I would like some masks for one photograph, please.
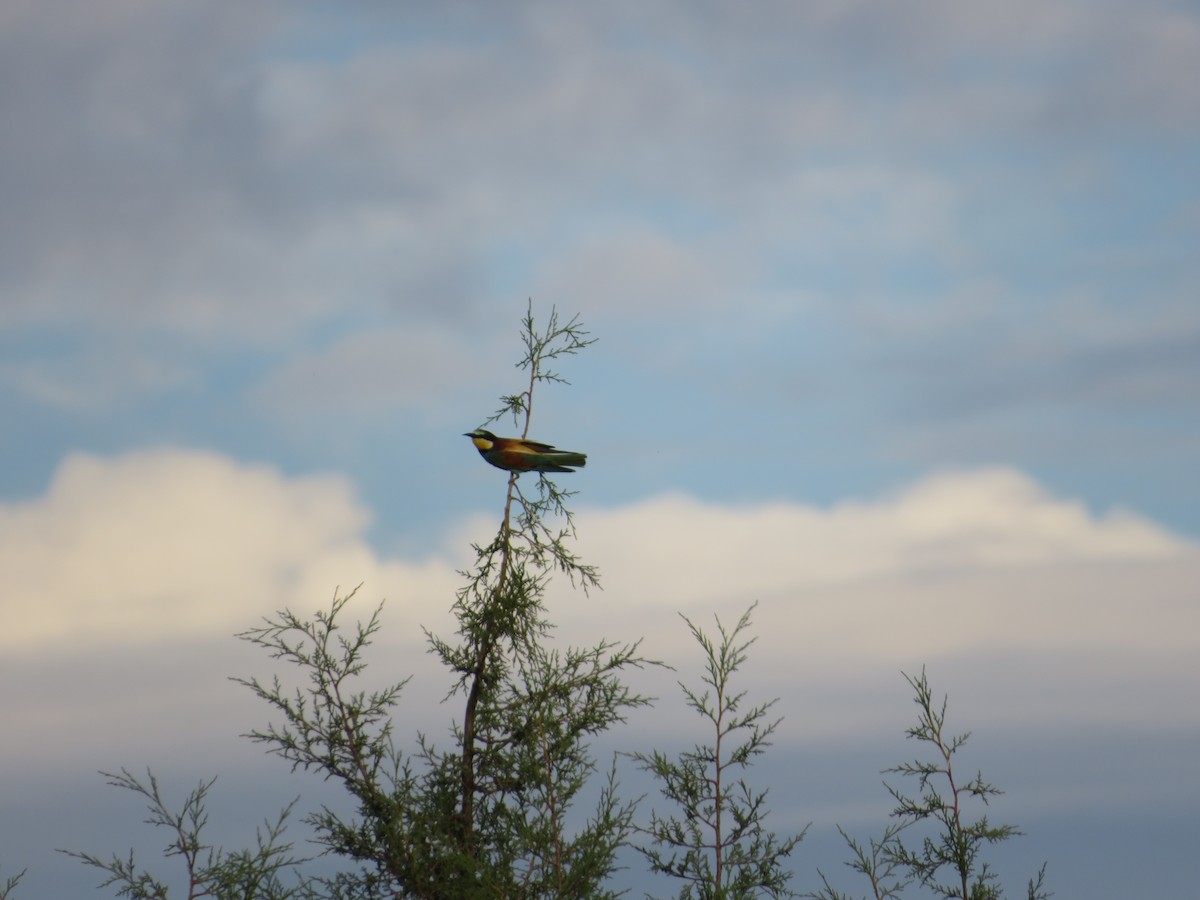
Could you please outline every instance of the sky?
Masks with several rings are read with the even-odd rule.
[[[309,810],[329,793],[242,737],[270,714],[229,677],[270,676],[272,662],[233,636],[285,607],[307,615],[361,583],[349,610],[361,617],[385,601],[371,678],[414,678],[402,700],[403,723],[444,735],[454,714],[421,629],[449,635],[457,571],[498,522],[506,482],[462,437],[522,386],[520,319],[577,316],[597,342],[558,367],[566,380],[536,394],[530,436],[590,454],[587,468],[558,481],[573,490],[580,556],[599,568],[603,590],[585,595],[555,582],[547,599],[562,644],[642,640],[646,654],[676,667],[637,676],[657,704],[605,738],[596,750],[684,750],[705,736],[681,703],[676,679],[697,684],[701,661],[680,614],[710,629],[756,605],[743,687],[784,716],[773,747],[749,775],[771,789],[771,825],[784,834],[812,825],[791,859],[796,890],[816,890],[819,870],[858,894],[835,825],[863,839],[881,832],[891,806],[879,772],[920,752],[904,735],[916,712],[902,674],[925,670],[956,731],[971,731],[961,764],[1004,789],[987,813],[1024,831],[994,856],[1012,897],[1043,862],[1056,897],[1187,896],[1200,824],[1200,478],[1200,12],[1172,0],[816,2],[406,3],[192,0],[6,0],[0,13],[0,451],[0,765],[0,878],[28,869],[16,898],[98,896],[99,875],[56,851],[138,852],[162,877],[179,877],[136,799],[106,785],[99,771],[154,771],[171,798],[214,776],[210,837],[233,847],[295,796]],[[634,893],[673,891],[632,861],[620,882]]]

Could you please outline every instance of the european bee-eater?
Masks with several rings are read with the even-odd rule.
[[[517,438],[501,438],[484,429],[477,429],[464,435],[470,438],[484,460],[497,468],[517,472],[574,472],[573,468],[586,466],[586,454],[576,452],[557,450],[554,446],[536,441]]]

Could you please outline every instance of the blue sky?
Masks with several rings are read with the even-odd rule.
[[[314,611],[340,586],[363,583],[361,609],[386,596],[384,672],[419,674],[405,715],[442,728],[444,681],[424,655],[420,627],[442,628],[469,542],[488,532],[504,486],[462,437],[520,385],[518,323],[526,308],[580,316],[598,343],[561,367],[570,382],[538,395],[532,435],[591,456],[576,476],[580,552],[603,572],[602,596],[551,595],[564,640],[637,639],[686,673],[691,651],[677,614],[731,621],[758,599],[750,690],[779,698],[786,725],[764,771],[781,825],[815,823],[794,861],[801,891],[837,866],[833,823],[870,831],[887,815],[877,771],[908,756],[909,695],[899,672],[928,668],[935,690],[948,692],[985,773],[1010,792],[992,811],[1029,835],[1004,851],[1013,890],[1044,860],[1058,897],[1185,894],[1182,858],[1200,837],[1195,751],[1200,735],[1200,478],[1200,16],[1187,2],[903,2],[343,4],[15,0],[0,12],[0,374],[0,584],[5,771],[26,773],[0,811],[0,874],[29,866],[24,897],[86,894],[96,878],[52,849],[121,850],[139,841],[140,811],[94,771],[151,766],[183,789],[219,773],[230,833],[310,789],[239,737],[265,714],[226,681],[265,665],[229,636],[284,605]],[[682,739],[687,723],[668,677],[649,684],[661,707],[613,739],[628,750]]]

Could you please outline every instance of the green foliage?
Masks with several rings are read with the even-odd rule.
[[[619,679],[624,669],[645,664],[633,646],[601,641],[587,648],[553,649],[543,594],[553,574],[563,574],[585,591],[598,586],[598,574],[569,547],[575,532],[567,494],[543,475],[525,491],[513,472],[508,479],[500,527],[490,543],[474,546],[476,559],[452,605],[458,628],[453,641],[425,632],[431,649],[452,675],[448,698],[458,697],[463,705],[448,748],[421,734],[415,750],[405,758],[393,741],[393,715],[405,681],[371,693],[349,687],[365,667],[363,655],[379,625],[380,610],[346,637],[337,622],[348,596],[307,622],[286,611],[264,627],[240,635],[307,673],[306,685],[287,691],[280,682],[241,681],[283,717],[283,723],[251,734],[293,765],[340,781],[359,806],[352,820],[326,808],[308,818],[322,844],[333,853],[355,861],[360,867],[321,884],[330,897],[603,897],[616,852],[632,830],[633,805],[620,801],[611,769],[591,815],[567,818],[598,771],[587,742],[648,701],[630,692]],[[536,385],[565,380],[547,362],[576,353],[592,343],[575,318],[562,325],[553,312],[546,330],[539,332],[529,311],[523,323],[525,390],[505,398],[490,422],[510,414],[528,432]]]
[[[242,633],[240,637],[265,649],[271,657],[297,666],[306,677],[306,686],[287,690],[277,674],[268,685],[256,679],[237,679],[283,717],[283,723],[249,733],[251,740],[264,743],[296,769],[309,770],[339,781],[358,805],[360,820],[348,822],[327,807],[309,815],[306,820],[315,831],[317,841],[329,851],[366,865],[359,875],[343,874],[337,883],[342,891],[352,890],[349,896],[391,896],[380,891],[389,882],[414,880],[421,877],[422,849],[434,849],[419,841],[407,851],[397,843],[397,833],[420,833],[424,821],[430,816],[429,802],[409,764],[393,742],[392,712],[408,679],[374,691],[353,690],[351,685],[366,669],[365,654],[379,628],[382,607],[378,605],[366,623],[356,623],[349,636],[342,634],[338,617],[357,591],[334,598],[328,611],[318,612],[312,620],[303,620],[286,610],[262,627]]]
[[[848,866],[868,879],[874,900],[895,900],[913,880],[905,875],[905,870],[889,852],[903,826],[893,823],[886,827],[881,840],[870,839],[865,848],[838,825],[838,830],[850,849],[853,859],[847,862]],[[856,900],[851,894],[840,893],[832,887],[825,875],[818,870],[824,887],[819,892],[806,895],[817,900]]]
[[[419,733],[407,755],[397,747],[393,723],[408,679],[395,680],[380,690],[361,689],[367,652],[380,627],[381,604],[366,621],[344,625],[345,607],[354,594],[338,597],[308,620],[287,609],[241,635],[299,678],[235,678],[269,706],[278,720],[247,735],[293,766],[339,783],[356,804],[353,816],[325,806],[306,818],[326,852],[347,861],[351,867],[329,878],[308,877],[298,889],[307,898],[567,898],[615,896],[603,886],[615,867],[615,854],[632,832],[634,806],[619,799],[614,767],[601,774],[587,743],[649,700],[631,692],[620,680],[625,670],[649,663],[637,655],[638,646],[602,640],[585,648],[554,648],[543,595],[553,574],[564,574],[585,592],[599,585],[597,570],[579,560],[569,544],[576,534],[568,499],[544,474],[524,489],[513,472],[508,480],[500,526],[490,543],[474,546],[476,559],[452,605],[458,628],[453,641],[425,632],[431,649],[450,673],[447,698],[460,698],[462,714],[448,729],[447,746]],[[200,843],[207,783],[188,797],[181,814],[169,813],[152,775],[149,788],[126,775],[111,780],[152,799],[152,823],[174,830],[171,854],[184,857],[193,896],[285,897],[276,872],[295,863],[279,840],[287,810],[254,853],[224,855]],[[528,434],[536,386],[566,381],[548,365],[593,343],[576,318],[563,324],[552,311],[547,328],[538,332],[530,308],[523,321],[525,388],[504,398],[492,421],[510,415]],[[165,887],[129,861],[73,854],[107,872],[124,897],[166,897]],[[576,811],[586,786],[597,781],[591,815]]]
[[[602,884],[615,867],[614,854],[632,830],[633,805],[618,802],[612,772],[593,813],[579,831],[571,834],[565,818],[597,768],[586,741],[624,719],[625,712],[649,701],[630,692],[619,679],[622,670],[648,662],[637,656],[637,646],[602,641],[588,648],[549,649],[551,630],[542,598],[552,574],[563,574],[586,592],[599,584],[596,569],[583,563],[569,546],[576,533],[567,501],[571,495],[540,474],[532,491],[523,490],[516,472],[509,475],[502,518],[496,536],[486,545],[474,545],[476,560],[456,598],[457,641],[429,635],[431,647],[456,678],[451,694],[464,701],[454,751],[430,757],[457,785],[457,849],[476,865],[471,877],[486,885],[485,896],[609,897]],[[545,331],[537,331],[531,312],[526,314],[522,334],[526,354],[518,365],[529,373],[525,391],[505,397],[489,423],[509,415],[527,436],[537,384],[564,381],[547,363],[576,353],[593,343],[575,318],[562,325],[553,312]]]
[[[203,782],[187,795],[179,811],[173,811],[162,796],[157,780],[149,772],[145,783],[123,769],[120,774],[103,773],[111,785],[132,791],[148,801],[149,816],[146,823],[166,830],[172,835],[164,855],[183,858],[187,877],[187,898],[213,897],[222,900],[253,898],[257,900],[282,900],[309,895],[302,887],[285,885],[279,876],[306,861],[292,855],[292,845],[282,841],[286,821],[295,803],[285,808],[277,818],[256,831],[256,847],[230,853],[205,843],[202,834],[208,820],[206,805],[207,795],[216,779]],[[140,900],[166,900],[171,896],[167,885],[138,865],[132,852],[126,857],[115,855],[106,860],[90,854],[62,851],[108,874],[101,887],[116,886],[117,896]]]
[[[939,897],[963,900],[1000,900],[1003,896],[997,876],[982,855],[987,846],[1022,834],[1014,825],[992,825],[984,813],[974,818],[967,807],[974,800],[986,807],[990,799],[1004,792],[984,780],[981,771],[965,781],[955,768],[955,757],[970,737],[970,732],[955,735],[946,731],[947,697],[936,705],[924,669],[918,677],[903,675],[914,691],[919,712],[916,725],[906,730],[906,736],[930,747],[930,759],[918,758],[883,771],[916,780],[917,793],[914,797],[889,784],[884,785],[896,804],[891,813],[893,820],[879,841],[872,839],[865,848],[839,828],[854,857],[846,864],[868,878],[875,900],[899,897],[904,889],[915,882]],[[1045,865],[1027,885],[1027,900],[1044,900],[1051,895],[1044,890]],[[849,895],[836,892],[822,873],[823,890],[809,896],[819,900],[853,900]]]
[[[680,814],[662,816],[653,812],[649,826],[640,830],[651,839],[651,846],[639,848],[653,871],[685,881],[678,897],[708,900],[736,900],[760,896],[783,897],[796,896],[787,886],[792,874],[782,863],[804,836],[804,831],[781,841],[765,827],[767,790],[755,791],[743,778],[734,779],[735,772],[744,770],[770,746],[770,738],[782,720],[767,717],[776,700],[745,708],[746,693],[732,691],[731,680],[744,662],[754,639],[741,641],[741,635],[751,624],[752,605],[731,632],[716,618],[720,639],[716,643],[691,621],[683,617],[705,656],[704,690],[697,691],[680,682],[687,704],[712,728],[713,742],[700,744],[673,759],[660,751],[631,755],[659,782],[661,795],[677,807]]]

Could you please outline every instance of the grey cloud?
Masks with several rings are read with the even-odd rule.
[[[875,363],[900,378],[906,416],[916,412],[937,420],[1061,409],[1101,411],[1121,407],[1185,410],[1200,378],[1200,319],[1176,312],[1178,306],[1170,300],[1148,301],[1134,309],[1063,305],[1056,307],[1014,303],[960,334],[954,327],[938,332],[938,343],[921,339],[904,343],[890,342]]]
[[[173,3],[73,5],[71,13],[22,2],[0,52],[5,83],[15,85],[0,116],[5,132],[2,232],[5,316],[104,322],[114,309],[137,327],[155,323],[204,337],[277,339],[325,316],[377,304],[458,320],[485,308],[509,265],[523,284],[535,283],[545,254],[571,248],[572,231],[598,220],[676,235],[705,220],[725,224],[721,254],[750,261],[761,254],[762,222],[783,223],[793,211],[780,202],[779,186],[823,159],[849,154],[876,161],[941,151],[955,140],[1026,135],[1056,106],[1086,108],[1069,94],[1098,79],[1131,79],[1152,69],[1156,83],[1189,83],[1193,21],[1158,5],[1139,13],[1139,25],[1125,38],[1126,12],[1072,5],[1048,10],[1028,2],[1002,11],[949,3],[762,5],[753,15],[721,5],[575,7],[533,1],[498,12],[487,4],[454,3],[433,12],[402,7],[356,7],[334,16],[317,6]],[[836,202],[820,212],[828,231],[856,227]],[[1051,69],[1061,57],[1074,75],[1058,80]],[[916,179],[926,164],[899,164]]]
[[[77,296],[81,306],[107,300],[125,301],[168,278],[181,256],[225,215],[251,216],[263,206],[261,196],[250,201],[263,181],[256,171],[249,77],[237,64],[263,35],[266,15],[233,5],[172,2],[148,7],[141,3],[25,5],[4,30],[0,52],[7,95],[0,117],[6,137],[1,168],[6,205],[0,224],[8,287],[6,305],[46,300],[28,282],[42,281]]]

